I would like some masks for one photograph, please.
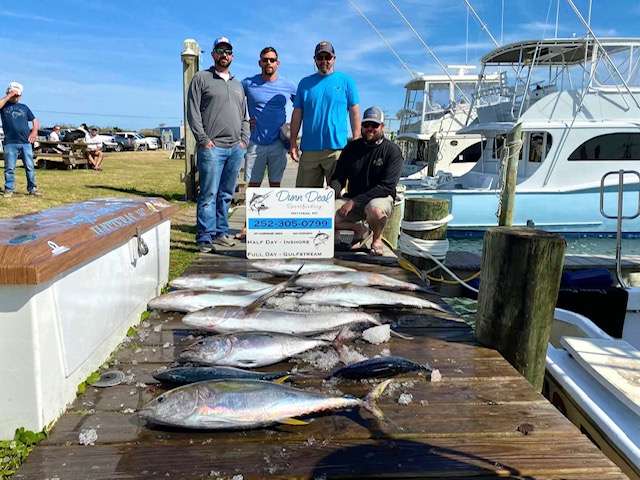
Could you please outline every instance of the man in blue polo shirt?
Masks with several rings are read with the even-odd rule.
[[[318,72],[301,80],[296,94],[291,122],[291,142],[290,153],[293,159],[299,161],[296,187],[323,187],[326,179],[327,183],[334,172],[336,163],[348,139],[348,120],[355,140],[361,136],[360,124],[359,99],[355,83],[348,75],[333,70],[336,58],[334,48],[329,42],[323,41],[318,44],[315,49],[314,59]],[[296,139],[302,125],[301,158]]]
[[[244,178],[249,187],[260,187],[267,169],[270,187],[279,187],[287,164],[287,150],[284,143],[280,137],[280,130],[286,121],[286,105],[288,100],[294,101],[297,86],[292,82],[278,75],[277,70],[280,64],[276,49],[268,45],[260,53],[259,64],[261,68],[261,74],[246,78],[242,82],[247,99],[251,132],[250,141],[245,157],[245,165]],[[246,235],[246,227],[234,236],[238,239],[244,239]]]
[[[37,189],[35,181],[33,150],[32,145],[36,141],[39,124],[29,107],[19,102],[23,92],[23,86],[17,82],[11,82],[7,88],[5,97],[0,100],[0,118],[2,122],[5,138],[3,144],[5,168],[4,172],[5,182],[3,198],[11,198],[14,192],[15,184],[15,171],[18,155],[21,154],[27,177],[27,190],[29,195],[40,196],[41,194]],[[30,129],[29,125],[30,121],[32,125]]]

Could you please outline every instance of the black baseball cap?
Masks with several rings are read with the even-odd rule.
[[[320,54],[318,53],[325,52],[330,54],[335,57],[335,53],[333,45],[329,42],[325,41],[322,41],[316,45],[315,50],[314,56]]]

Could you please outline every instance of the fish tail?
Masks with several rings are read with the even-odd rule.
[[[383,412],[377,407],[376,402],[377,400],[391,382],[393,380],[389,379],[384,381],[371,390],[364,399],[364,408],[373,414],[377,418],[383,421],[387,421],[384,416]]]
[[[336,337],[333,342],[333,346],[337,353],[341,362],[347,365],[349,362],[346,352],[344,348],[344,343],[350,327],[346,326],[341,329],[339,333]]]
[[[391,329],[390,332],[393,335],[399,338],[406,340],[412,340],[415,338],[413,337],[408,335],[402,334]]]
[[[256,300],[244,309],[247,311],[251,311],[256,309],[264,303],[268,299],[279,294],[284,291],[290,286],[292,285],[295,279],[304,265],[304,262],[293,275],[287,280],[278,284],[266,291],[266,293],[256,299]]]

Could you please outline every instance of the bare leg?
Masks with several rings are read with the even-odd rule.
[[[387,221],[387,217],[384,211],[375,207],[370,207],[365,209],[366,219],[373,233],[371,248],[371,252],[379,255],[383,247],[382,236],[382,232]]]

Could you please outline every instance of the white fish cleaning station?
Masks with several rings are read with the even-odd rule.
[[[64,412],[68,403],[74,400],[78,386],[105,361],[125,337],[128,329],[139,322],[148,300],[159,294],[169,277],[170,219],[180,208],[160,198],[106,198],[71,204],[17,217],[0,220],[0,440],[12,439],[16,428],[40,431]]]

